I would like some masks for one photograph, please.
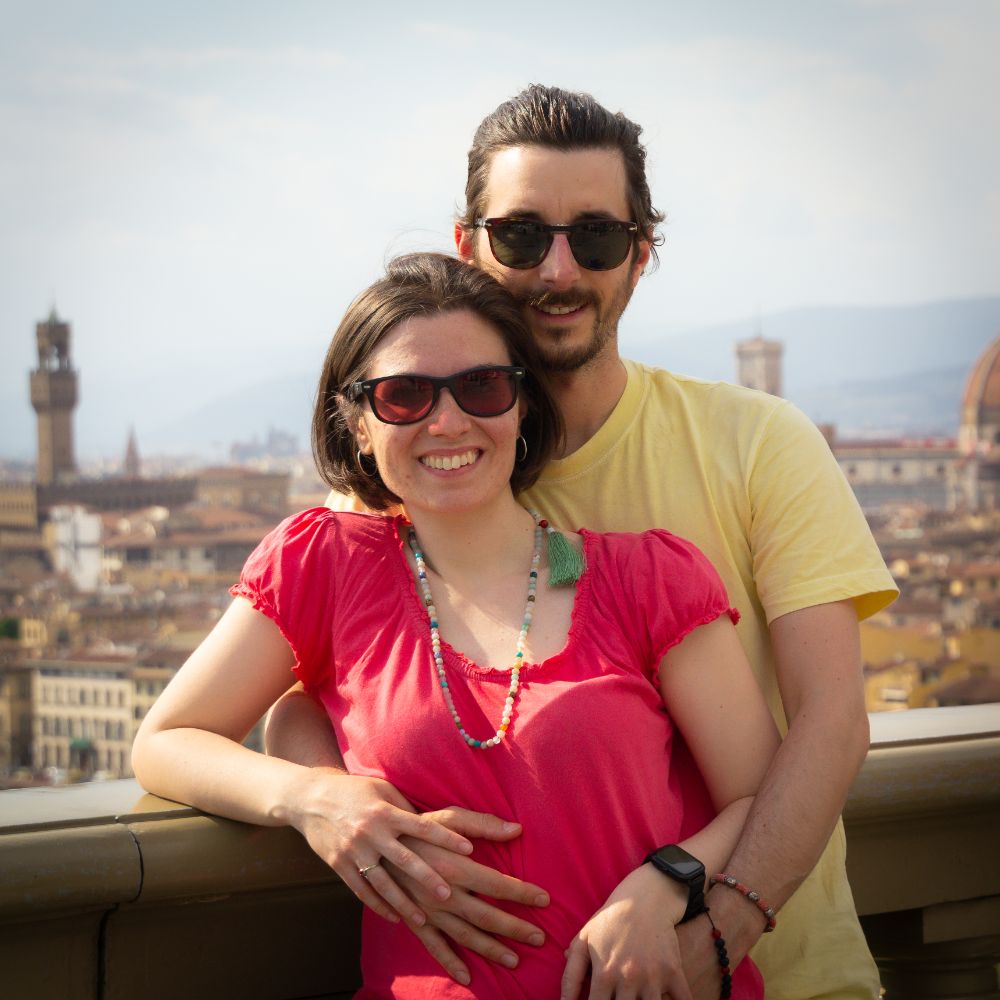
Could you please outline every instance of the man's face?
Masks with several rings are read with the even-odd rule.
[[[486,232],[480,228],[470,233],[455,229],[460,256],[475,262],[504,285],[524,306],[526,318],[551,372],[572,372],[596,360],[617,355],[617,325],[650,254],[649,242],[637,239],[624,263],[608,271],[590,271],[575,262],[565,234],[556,234],[546,258],[538,266],[525,270],[507,268],[493,257]],[[493,155],[484,196],[483,218],[511,217],[553,224],[572,223],[595,218],[631,221],[626,194],[626,175],[621,151],[606,149],[562,151],[531,145],[504,148]]]

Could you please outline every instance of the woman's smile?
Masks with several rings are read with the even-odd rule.
[[[472,465],[477,462],[483,451],[479,449],[472,448],[456,454],[430,454],[420,457],[420,463],[431,469],[447,471],[454,470]]]

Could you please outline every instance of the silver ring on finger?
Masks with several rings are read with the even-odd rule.
[[[375,863],[358,869],[358,874],[367,881],[369,877],[369,873],[380,865],[380,861],[376,861]]]

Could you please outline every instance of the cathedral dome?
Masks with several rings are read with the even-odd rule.
[[[990,343],[971,369],[963,396],[961,411],[961,438],[970,443],[975,442],[979,450],[1000,447],[1000,335]]]

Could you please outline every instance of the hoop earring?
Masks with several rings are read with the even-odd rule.
[[[377,477],[378,473],[377,463],[373,456],[364,456],[359,448],[356,452],[356,466],[361,474],[366,478],[373,479]],[[366,457],[372,457],[374,468],[370,471],[364,466],[363,459]]]
[[[528,448],[526,440],[520,433],[516,442],[516,463],[522,463],[526,460],[528,453]]]

